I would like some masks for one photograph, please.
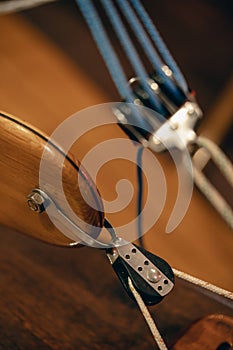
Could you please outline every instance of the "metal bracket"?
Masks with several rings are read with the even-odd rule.
[[[191,93],[187,96],[180,91],[181,95],[177,101],[175,96],[169,95],[163,90],[161,82],[157,81],[153,74],[148,80],[148,84],[151,90],[159,99],[164,110],[164,115],[155,115],[156,111],[151,103],[148,95],[141,86],[140,79],[136,77],[129,80],[129,84],[133,86],[132,90],[135,96],[134,107],[129,104],[125,107],[123,102],[115,108],[114,113],[121,127],[131,139],[139,142],[145,147],[147,147],[153,151],[158,152],[165,151],[166,149],[177,148],[182,150],[195,141],[196,135],[194,129],[197,122],[202,116],[202,112]]]
[[[173,115],[171,116],[169,120],[164,123],[160,128],[151,135],[148,141],[148,148],[156,152],[160,152],[175,147],[179,149],[185,149],[189,144],[194,142],[196,138],[196,134],[194,128],[197,122],[202,116],[202,112],[197,104],[197,103],[188,101]]]
[[[130,243],[124,245],[113,248],[107,252],[108,257],[112,265],[115,263],[118,258],[120,258],[136,272],[139,277],[145,281],[147,285],[148,285],[158,294],[162,297],[166,295],[171,291],[174,286],[174,284],[155,264],[134,245]]]
[[[92,237],[74,222],[66,216],[49,195],[40,189],[36,188],[37,189],[33,189],[27,197],[28,207],[35,212],[40,214],[46,209],[47,213],[59,226],[63,228],[62,233],[66,236],[75,242],[76,245],[78,241],[80,244],[85,244],[88,246],[100,248],[105,249],[109,248],[109,244],[102,243],[102,242]]]

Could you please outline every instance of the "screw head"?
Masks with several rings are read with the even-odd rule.
[[[188,114],[188,115],[193,116],[195,113],[195,109],[193,105],[191,104],[193,103],[187,102],[186,101],[185,107],[187,108]]]
[[[26,197],[28,198],[27,201],[29,208],[33,211],[39,213],[43,212],[45,209],[45,200],[41,194],[33,191]]]
[[[171,123],[170,121],[170,129],[174,131],[178,129],[178,124],[176,123]]]
[[[156,145],[160,145],[161,143],[161,142],[157,137],[156,135],[153,135],[153,143]]]
[[[153,268],[152,268],[148,270],[147,273],[147,278],[150,282],[155,283],[157,283],[161,278],[162,277],[160,273],[157,269]]]

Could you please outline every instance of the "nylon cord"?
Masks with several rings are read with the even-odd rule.
[[[95,8],[90,0],[76,0],[76,4],[77,3],[88,25],[93,37],[102,56],[110,74],[115,85],[121,97],[128,102],[131,103],[130,108],[134,111],[133,116],[135,120],[135,124],[143,129],[148,130],[148,123],[141,116],[135,104],[134,103],[135,97],[128,83],[128,81],[118,58],[106,32]]]
[[[90,0],[76,0],[90,29],[96,43],[114,82],[122,98],[129,102],[134,102],[133,93],[128,85],[126,89],[127,79],[120,62],[108,37],[98,13]],[[141,84],[144,90],[148,95],[153,109],[154,109],[162,114],[166,113],[166,111],[159,99],[149,85],[149,77],[144,66],[120,16],[119,13],[111,0],[101,0],[101,3],[115,32],[124,51],[135,73],[140,79]],[[148,57],[153,63],[159,76],[163,78],[163,83],[172,94],[177,97],[181,96],[179,90],[171,79],[163,72],[162,68],[163,64],[149,39],[147,34],[143,28],[134,11],[127,2],[128,1],[117,0],[118,5],[125,16],[126,20],[133,29]]]
[[[149,34],[168,67],[172,70],[173,73],[175,78],[179,85],[185,93],[188,93],[188,87],[185,79],[177,64],[170,53],[163,40],[155,26],[144,7],[142,5],[140,1],[141,0],[130,0],[132,4],[137,12]]]
[[[168,350],[168,349],[151,315],[143,300],[140,295],[135,288],[131,279],[128,276],[128,284],[132,293],[145,320],[157,345],[160,350]]]
[[[222,288],[216,286],[208,282],[204,281],[189,274],[179,270],[173,268],[174,275],[188,282],[196,285],[212,292],[213,293],[217,294],[231,300],[233,300],[233,293],[229,291]]]
[[[126,54],[128,59],[132,66],[137,76],[141,77],[141,82],[144,89],[148,94],[152,100],[154,107],[157,111],[162,112],[161,105],[156,96],[151,89],[148,83],[149,76],[144,68],[137,52],[132,42],[118,13],[117,12],[115,7],[111,0],[100,0],[105,10],[119,40]]]
[[[108,69],[121,97],[129,102],[133,102],[134,98],[131,90],[128,85],[128,81],[124,72],[122,68],[119,60],[102,24],[95,8],[90,0],[76,0],[76,1],[88,25],[93,37],[102,56]]]
[[[141,247],[145,247],[144,246],[142,235],[142,208],[143,190],[143,186],[142,167],[142,158],[144,147],[140,146],[142,147],[138,147],[137,154],[137,179],[138,185],[137,204],[137,224],[138,240]]]
[[[166,350],[168,349],[151,315],[142,298],[134,286],[132,281],[128,276],[128,284],[133,295],[145,320],[157,345],[160,350]],[[233,301],[233,293],[202,280],[191,275],[178,270],[173,267],[173,271],[175,276],[188,282],[210,291],[213,293],[217,294]]]
[[[233,212],[230,206],[218,191],[210,182],[202,172],[200,171],[195,167],[193,167],[194,180],[196,185],[217,211],[228,225],[232,228],[233,228]]]
[[[201,136],[198,136],[195,142],[198,146],[203,148],[210,154],[211,158],[216,165],[217,165],[221,172],[232,187],[233,187],[233,166],[230,160],[216,143],[205,137]]]
[[[133,30],[135,35],[143,48],[147,56],[154,68],[158,74],[163,80],[165,85],[170,91],[170,92],[176,96],[178,94],[179,96],[179,91],[176,87],[173,81],[166,75],[162,69],[163,64],[161,60],[156,51],[152,45],[150,40],[147,34],[143,28],[140,22],[136,16],[135,13],[128,2],[124,0],[116,0],[119,6],[127,21],[130,25]]]
[[[195,166],[193,168],[194,178],[195,184],[206,197],[213,206],[218,212],[227,224],[233,229],[233,211],[231,207],[223,197],[218,191],[210,182],[204,174]],[[195,142],[199,147],[203,148],[210,154],[211,158],[216,165],[219,169],[222,174],[233,188],[233,167],[231,162],[219,147],[212,141],[204,137],[197,137]]]

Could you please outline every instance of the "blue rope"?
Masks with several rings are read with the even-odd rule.
[[[128,80],[114,49],[101,21],[98,13],[91,0],[76,0],[88,25],[94,39],[105,62],[114,83],[121,97],[127,102],[132,103],[132,108],[133,112],[132,123],[146,130],[151,127],[145,119],[141,118],[140,114],[137,108],[133,106],[135,99],[134,93],[128,83]],[[167,117],[167,111],[160,100],[152,90],[148,83],[148,75],[130,38],[120,17],[118,12],[113,4],[112,0],[101,0],[103,6],[109,18],[129,61],[138,77],[144,90],[148,95],[148,101],[152,109]],[[184,97],[171,79],[165,75],[161,67],[163,63],[157,54],[146,33],[136,15],[134,11],[129,5],[126,0],[116,0],[122,11],[125,15],[128,22],[134,30],[142,46],[146,52],[148,57],[154,64],[157,71],[158,75],[162,77],[164,81],[163,83],[169,94],[173,95],[178,101],[182,101]],[[140,5],[137,1],[133,4]]]
[[[104,28],[100,20],[97,12],[95,8],[90,0],[76,0],[77,3],[88,25],[94,39],[105,62],[111,76],[118,90],[121,97],[131,104],[130,107],[133,110],[131,123],[142,129],[147,130],[151,130],[151,125],[143,118],[141,116],[136,105],[134,105],[134,101],[135,97],[128,83],[127,79],[116,54],[112,46]]]
[[[142,208],[143,190],[143,186],[142,167],[142,156],[144,148],[139,146],[138,148],[137,155],[137,176],[138,186],[137,205],[137,224],[138,240],[141,246],[143,247],[142,228],[142,214],[141,216]]]
[[[140,2],[140,0],[130,0],[142,21],[150,36],[164,60],[167,65],[172,71],[176,80],[185,93],[189,92],[188,91],[188,87],[184,77],[175,61],[167,48],[160,35],[154,24],[146,11]]]
[[[147,73],[145,69],[142,64],[138,54],[127,32],[121,19],[116,10],[116,9],[111,0],[101,0],[102,4],[115,31],[119,39],[121,44],[124,49],[131,64],[137,76],[141,78],[141,83],[144,89],[149,95],[154,106],[153,106],[158,112],[162,113],[163,109],[158,99],[151,89],[148,84],[148,80],[149,78]]]
[[[100,20],[97,12],[90,0],[76,0],[77,3],[88,25],[94,39],[105,62],[108,69],[121,97],[129,102],[133,103],[134,97],[128,83],[126,76],[124,72],[117,56],[109,40],[105,30]]]
[[[165,74],[162,69],[163,64],[155,49],[154,49],[148,36],[135,14],[130,5],[127,1],[123,0],[116,0],[120,8],[126,19],[132,28],[136,37],[137,37],[145,52],[152,65],[158,74],[163,80],[164,84],[171,93],[176,96],[179,92],[173,81],[167,76]]]

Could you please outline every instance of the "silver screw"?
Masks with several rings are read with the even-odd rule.
[[[153,143],[157,145],[158,145],[162,142],[155,136],[157,135],[153,135]]]
[[[193,103],[187,102],[186,101],[185,107],[186,107],[188,111],[188,115],[193,116],[195,114],[195,110],[192,104]]]
[[[162,277],[160,273],[157,269],[152,268],[148,270],[147,273],[147,278],[150,282],[155,283],[157,283],[161,278]]]
[[[29,208],[33,211],[39,213],[43,212],[45,209],[45,203],[46,201],[44,197],[39,193],[34,190],[26,197],[28,198],[27,201]]]
[[[173,76],[172,75],[172,72],[168,66],[166,65],[165,64],[162,68],[163,72],[169,77]]]
[[[170,121],[170,129],[174,131],[178,129],[178,124],[176,123],[171,123]]]

